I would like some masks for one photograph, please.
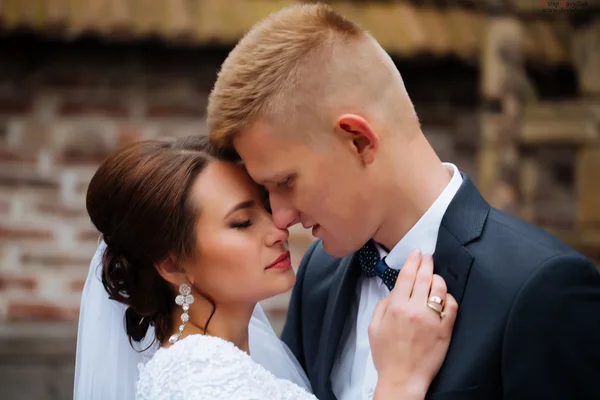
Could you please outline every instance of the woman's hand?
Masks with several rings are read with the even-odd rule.
[[[433,273],[433,256],[421,256],[420,251],[413,251],[400,271],[394,288],[389,295],[377,305],[369,329],[369,336],[374,364],[378,372],[378,382],[375,396],[376,400],[399,399],[424,399],[430,384],[440,368],[447,352],[458,308],[456,300],[448,293],[444,279]],[[430,305],[438,310],[431,309],[427,303],[432,300]],[[441,299],[441,306],[434,304]]]

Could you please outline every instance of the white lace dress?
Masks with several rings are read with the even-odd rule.
[[[216,400],[316,400],[315,396],[289,381],[278,378],[253,361],[250,356],[231,343],[216,337],[200,335],[190,335],[168,348],[160,348],[146,365],[139,365],[140,373],[136,396],[137,400],[157,399]]]

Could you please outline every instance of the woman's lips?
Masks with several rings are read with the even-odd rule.
[[[284,253],[279,257],[270,265],[265,269],[269,269],[274,268],[277,269],[285,269],[290,267],[291,265],[290,252],[288,251]]]

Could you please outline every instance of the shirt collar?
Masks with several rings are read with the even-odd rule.
[[[433,254],[436,246],[438,233],[443,217],[449,205],[461,186],[463,180],[459,170],[453,163],[442,163],[452,174],[452,178],[446,187],[436,200],[404,237],[392,248],[389,254],[377,243],[376,246],[381,257],[386,257],[386,264],[391,268],[396,269],[400,269],[406,260],[410,252],[416,248],[420,249],[423,254]]]

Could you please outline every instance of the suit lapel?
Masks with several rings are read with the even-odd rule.
[[[463,183],[448,208],[440,226],[434,259],[436,272],[446,280],[449,292],[460,302],[462,298],[472,263],[474,259],[465,246],[480,236],[490,208],[466,175],[463,174]],[[356,291],[356,287],[360,271],[354,264],[355,253],[342,259],[337,266],[331,282],[319,345],[319,352],[315,365],[315,379],[316,383],[313,387],[316,396],[322,400],[336,400],[331,385],[330,377],[340,341]]]
[[[463,174],[463,183],[447,209],[440,227],[434,256],[435,272],[444,278],[448,288],[448,292],[454,296],[459,304],[462,299],[467,280],[474,258],[465,246],[469,243],[479,238],[483,230],[490,208],[489,204],[485,201],[467,176]]]
[[[442,225],[439,231],[437,243],[434,257],[435,273],[441,276],[445,280],[449,293],[460,303],[462,299],[468,276],[473,261],[473,257],[463,245]]]
[[[336,268],[336,272],[332,278],[323,324],[322,334],[320,339],[319,348],[319,353],[316,364],[316,370],[317,386],[315,393],[319,399],[325,400],[330,399],[335,399],[331,386],[330,376],[336,356],[339,343],[356,291],[357,280],[361,271],[353,265],[355,255],[351,255],[342,259]]]

